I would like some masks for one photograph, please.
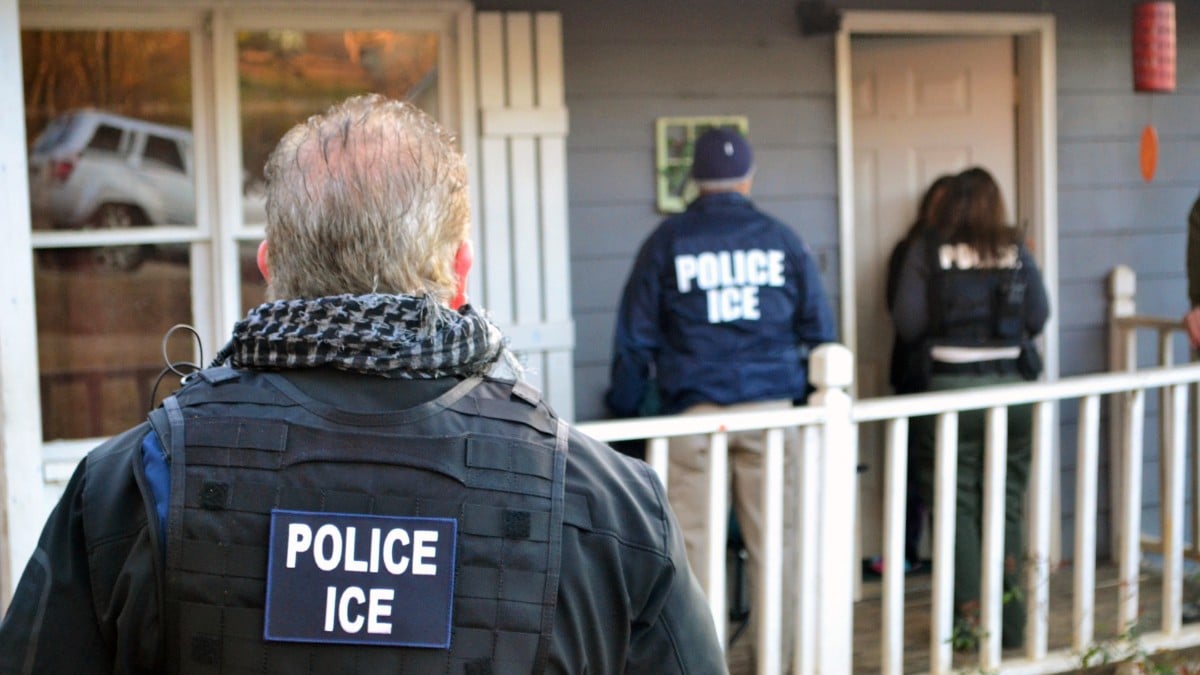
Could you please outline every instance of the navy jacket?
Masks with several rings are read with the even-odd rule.
[[[616,415],[625,417],[640,414],[655,379],[662,409],[650,412],[670,414],[702,402],[724,405],[763,400],[803,399],[807,392],[807,354],[811,347],[837,339],[834,321],[813,257],[797,235],[787,226],[755,208],[747,197],[731,191],[704,195],[693,201],[684,213],[666,219],[643,244],[623,294],[616,326],[611,386],[606,401]]]

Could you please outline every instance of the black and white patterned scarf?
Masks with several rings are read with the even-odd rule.
[[[232,339],[218,354],[213,365],[230,361],[232,366],[265,369],[293,369],[326,366],[391,378],[417,379],[488,374],[501,360],[518,375],[519,370],[498,328],[468,304],[457,312],[426,296],[377,294],[355,295],[347,294],[309,299],[282,300],[259,305],[234,326]]]

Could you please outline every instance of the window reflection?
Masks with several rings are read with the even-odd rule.
[[[238,52],[243,160],[251,187],[262,179],[262,169],[269,154],[285,131],[298,122],[354,94],[377,92],[390,97],[410,101],[438,119],[438,35],[434,33],[383,31],[346,31],[312,32],[289,30],[247,31],[238,33]]]
[[[195,225],[190,36],[186,30],[122,31],[28,30],[21,31],[27,132],[29,136],[30,201],[34,230],[91,230],[102,245],[80,248],[44,248],[33,250],[43,435],[48,440],[114,435],[145,419],[153,384],[163,365],[161,338],[176,323],[193,323],[189,248],[187,244],[128,243],[130,233],[152,233],[155,225]],[[122,241],[105,242],[106,234],[121,230]],[[164,392],[175,388],[177,381],[163,383]],[[190,357],[190,345],[184,345],[179,353]]]
[[[37,250],[34,261],[43,433],[44,440],[114,435],[142,421],[148,412],[153,385],[163,366],[162,339],[169,328],[178,323],[191,323],[191,285],[188,246],[166,245]],[[187,345],[171,351],[173,358],[192,359]],[[160,385],[160,395],[178,387],[177,377]],[[138,259],[137,267],[125,268],[112,262]]]
[[[243,210],[246,224],[265,224],[262,167],[282,135],[296,123],[352,95],[374,92],[411,102],[438,118],[438,34],[388,31],[348,31],[310,32],[291,30],[238,32],[238,53],[243,164],[246,168]],[[265,301],[265,284],[256,266],[257,241],[239,243],[239,263],[243,314]]]
[[[192,159],[190,51],[187,31],[66,31],[36,30],[22,32],[27,134],[31,134],[29,163],[31,212],[35,229],[97,229],[194,224],[195,201]]]

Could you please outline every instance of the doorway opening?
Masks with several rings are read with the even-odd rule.
[[[861,130],[856,126],[864,101],[872,101],[854,67],[872,52],[877,60],[915,63],[923,50],[951,47],[958,53],[972,52],[990,44],[999,49],[981,55],[982,63],[1000,60],[1000,70],[1014,75],[1008,132],[999,144],[1008,146],[1011,166],[1004,190],[1011,218],[1023,228],[1042,272],[1052,308],[1058,297],[1055,40],[1053,15],[862,11],[846,11],[836,39],[836,91],[842,341],[856,354],[855,396],[862,397],[885,395],[890,342],[883,350],[862,336],[888,332],[877,328],[891,323],[882,300],[884,273],[895,233],[877,226],[874,196],[880,175],[909,191],[900,202],[914,205],[932,177],[957,163],[982,163],[966,150],[955,155],[945,143],[922,159],[920,151],[893,147],[905,157],[884,169],[878,157],[860,156],[855,144]],[[869,467],[860,480],[860,533],[864,557],[880,552],[885,469],[882,439],[860,438],[861,462]],[[951,105],[970,98],[970,76],[935,78],[933,87],[925,92],[934,104]],[[1055,379],[1059,368],[1059,334],[1054,312],[1043,333],[1046,376]],[[881,133],[889,138],[909,136],[903,126],[889,126]],[[1053,559],[1059,559],[1059,532],[1051,532]],[[898,215],[906,223],[914,216],[915,205]],[[941,64],[952,63],[962,74],[961,61],[943,56]],[[1052,510],[1058,513],[1057,492]]]

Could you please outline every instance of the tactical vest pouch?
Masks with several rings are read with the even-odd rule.
[[[1031,339],[1026,338],[1022,341],[1020,354],[1017,360],[1017,368],[1022,378],[1028,381],[1036,380],[1041,374],[1043,367],[1042,359],[1035,342]]]
[[[931,345],[924,341],[916,344],[909,344],[897,342],[893,351],[893,360],[895,371],[892,375],[894,388],[898,394],[927,391],[932,375]]]

